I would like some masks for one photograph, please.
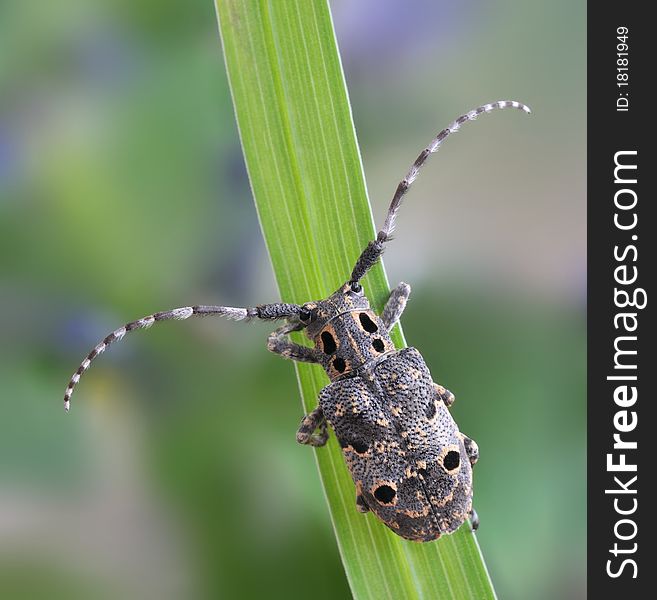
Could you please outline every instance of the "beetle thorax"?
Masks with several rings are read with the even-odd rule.
[[[315,346],[322,354],[324,358],[322,364],[330,378],[334,380],[354,372],[364,365],[379,360],[386,354],[395,350],[394,346],[382,322],[376,314],[370,309],[363,310],[353,310],[339,314],[327,322],[314,338]]]

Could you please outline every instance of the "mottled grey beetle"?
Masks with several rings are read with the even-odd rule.
[[[478,459],[478,449],[475,442],[460,432],[448,409],[454,401],[454,394],[434,382],[421,354],[415,348],[395,349],[388,334],[403,312],[411,289],[403,282],[393,290],[380,317],[373,312],[359,282],[380,257],[391,234],[402,199],[429,155],[437,150],[446,137],[459,129],[462,124],[496,108],[512,107],[531,113],[528,107],[516,101],[497,101],[477,108],[460,117],[439,133],[418,157],[396,190],[383,227],[358,258],[349,280],[327,299],[301,304],[274,303],[247,308],[216,306],[190,306],[157,313],[129,323],[110,334],[89,353],[71,379],[65,393],[65,407],[68,412],[72,393],[81,376],[99,354],[130,331],[149,327],[157,321],[180,320],[193,316],[217,315],[239,320],[260,319],[269,320],[286,319],[287,323],[273,332],[268,338],[268,350],[293,360],[321,364],[332,382],[320,391],[318,407],[302,420],[296,439],[303,444],[322,447],[328,439],[327,422],[334,430],[355,484],[357,509],[362,512],[371,511],[398,535],[413,541],[429,541],[456,530],[470,515],[473,528],[478,524],[472,505],[472,467]],[[292,331],[304,331],[315,347],[298,346],[287,337]]]

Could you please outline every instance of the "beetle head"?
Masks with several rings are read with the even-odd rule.
[[[300,321],[305,327],[306,335],[313,340],[323,329],[328,322],[339,315],[352,311],[369,309],[369,302],[360,283],[351,283],[347,282],[326,299],[307,303],[303,305],[302,310],[299,316]]]

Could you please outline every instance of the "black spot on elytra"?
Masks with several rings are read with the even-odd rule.
[[[378,326],[371,319],[367,313],[363,312],[359,314],[359,319],[362,326],[364,330],[370,333],[374,333],[378,331]]]
[[[331,333],[327,331],[323,331],[321,335],[324,353],[329,355],[335,352],[337,348],[336,342]]]
[[[432,400],[427,407],[425,414],[426,416],[429,420],[433,419],[436,414],[436,406],[434,401]]]
[[[374,349],[378,352],[383,352],[384,350],[384,342],[379,338],[377,338],[372,341],[372,345]]]
[[[425,480],[428,474],[426,469],[425,469],[419,468],[421,469],[417,469],[417,475],[423,477]]]
[[[346,365],[345,360],[339,357],[338,357],[334,359],[333,364],[334,368],[339,372],[342,373],[346,370]]]
[[[396,495],[396,491],[391,487],[387,485],[382,485],[377,488],[374,492],[375,498],[380,502],[384,504],[388,504],[392,502]]]
[[[455,469],[459,466],[460,462],[460,456],[459,452],[455,451],[449,451],[446,455],[443,461],[444,468],[450,471]]]
[[[356,440],[344,439],[340,439],[339,442],[341,448],[345,448],[351,446],[356,453],[363,454],[367,452],[370,446],[365,442],[360,441]]]

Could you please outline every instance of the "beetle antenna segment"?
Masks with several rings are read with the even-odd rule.
[[[70,398],[83,373],[88,370],[92,362],[113,343],[122,339],[126,333],[136,330],[150,328],[155,322],[171,320],[184,320],[194,316],[221,316],[235,320],[246,320],[256,318],[268,320],[296,317],[302,309],[301,306],[294,304],[276,303],[262,305],[255,307],[239,308],[220,306],[205,306],[201,305],[177,308],[167,311],[158,312],[126,324],[108,335],[90,351],[71,378],[64,394],[64,406],[67,413],[70,408]]]
[[[502,109],[510,107],[519,109],[528,114],[532,112],[529,107],[517,101],[498,101],[478,107],[459,117],[446,128],[441,131],[419,155],[404,178],[399,184],[391,202],[383,227],[378,233],[376,239],[370,242],[357,261],[350,279],[351,283],[357,283],[378,260],[383,252],[385,243],[390,241],[392,233],[395,227],[395,220],[403,198],[414,181],[429,155],[437,151],[445,139],[452,133],[458,131],[463,124],[469,121],[474,121],[480,114],[490,112],[495,109]]]

